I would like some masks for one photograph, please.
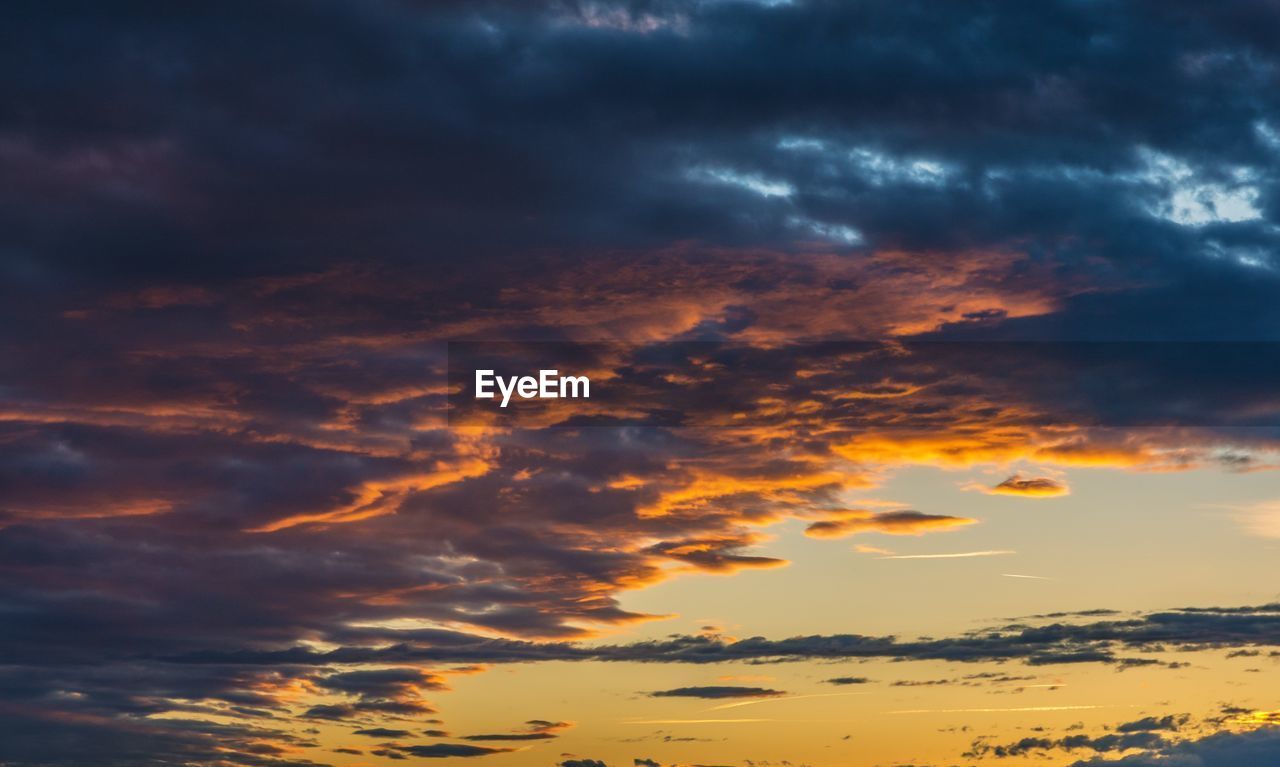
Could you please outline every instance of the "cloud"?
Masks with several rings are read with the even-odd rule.
[[[850,498],[905,466],[1033,465],[1254,471],[1277,465],[1274,420],[1277,248],[1271,9],[1263,3],[1138,6],[1049,0],[995,13],[932,4],[564,3],[333,3],[280,6],[225,2],[157,17],[140,3],[69,16],[25,2],[0,49],[7,117],[0,147],[0,329],[0,560],[3,564],[0,693],[0,763],[27,765],[308,764],[293,725],[338,720],[371,732],[430,711],[447,686],[437,664],[559,661],[704,663],[853,658],[1129,663],[1127,651],[1271,646],[1275,609],[1179,611],[1029,625],[927,640],[851,635],[676,639],[595,646],[580,640],[656,617],[626,608],[625,593],[673,577],[781,566],[763,528],[798,518],[814,537],[947,532],[977,520],[895,507],[845,510]],[[449,428],[448,340],[606,340],[608,349],[578,359],[634,395],[680,380],[679,395],[650,410],[593,400],[567,429],[556,411],[526,428]],[[485,754],[441,743],[379,752],[385,759]],[[1260,536],[1273,530],[1262,507],[1244,520]]]
[[[128,728],[113,726],[109,720],[93,719],[63,721],[22,713],[11,713],[0,719],[0,753],[6,761],[18,764],[99,764],[109,767],[124,767],[142,760],[213,765],[232,759],[231,764],[271,767],[326,767],[323,763],[288,755],[307,743],[303,739],[281,732],[251,726],[218,724],[201,718],[190,718],[180,721],[141,721]]]
[[[518,732],[469,735],[463,737],[464,740],[473,741],[532,741],[553,739],[559,736],[560,732],[574,725],[568,722],[542,720],[528,720],[525,730]]]
[[[1154,660],[1126,657],[1124,651],[1191,652],[1201,650],[1273,646],[1280,617],[1278,604],[1237,607],[1189,608],[1156,612],[1125,618],[1106,610],[1039,616],[969,634],[917,640],[854,634],[813,635],[774,639],[756,636],[740,639],[700,635],[676,635],[663,639],[620,644],[588,646],[565,642],[534,642],[477,637],[454,632],[410,632],[397,644],[383,649],[352,647],[320,652],[298,647],[284,652],[234,653],[202,652],[168,659],[183,664],[301,664],[317,666],[334,663],[441,662],[496,663],[543,661],[588,661],[705,664],[732,662],[770,662],[827,659],[949,660],[957,662],[1020,661],[1034,666],[1081,663],[1129,664]]]
[[[1069,752],[1088,750],[1104,753],[1121,752],[1140,749],[1147,750],[1159,748],[1168,743],[1163,736],[1146,730],[1138,732],[1109,734],[1093,737],[1083,734],[1071,735],[1055,739],[1040,737],[1027,737],[1008,744],[991,744],[984,741],[976,742],[965,756],[972,758],[994,757],[999,758],[1045,755],[1055,752]]]
[[[1167,715],[1160,717],[1146,717],[1142,719],[1124,723],[1117,725],[1116,731],[1120,733],[1163,731],[1169,731],[1176,732],[1187,723],[1188,717],[1184,715]]]
[[[322,677],[315,681],[319,686],[339,692],[373,698],[393,698],[404,695],[413,695],[422,690],[436,690],[447,689],[440,677],[415,668],[396,668],[392,669],[362,670],[341,672]]]
[[[1280,754],[1280,731],[1274,728],[1262,728],[1251,732],[1222,732],[1200,738],[1159,746],[1148,753],[1127,756],[1118,760],[1094,758],[1076,762],[1072,767],[1100,767],[1104,765],[1116,765],[1120,767],[1179,767],[1183,765],[1211,765],[1215,767],[1247,767],[1274,762]]]
[[[767,698],[785,695],[784,691],[758,687],[736,686],[700,686],[698,687],[684,687],[661,691],[649,692],[650,697],[678,697],[708,699],[752,698]]]
[[[854,544],[854,551],[860,553],[869,554],[894,555],[894,551],[885,548],[863,544]]]
[[[870,683],[870,679],[863,677],[838,677],[825,680],[826,683],[840,686],[853,685],[858,685]]]
[[[771,557],[741,554],[739,550],[756,542],[757,538],[750,536],[736,536],[716,539],[688,539],[662,542],[651,547],[646,551],[691,565],[695,568],[706,572],[728,573],[747,568],[770,568],[786,565],[785,560]]]
[[[438,743],[426,745],[393,746],[394,750],[418,758],[455,758],[484,756],[509,752],[513,749],[476,746],[463,744]]]
[[[312,679],[317,687],[356,698],[354,703],[328,704],[312,707],[305,715],[312,718],[347,719],[362,713],[378,712],[399,715],[418,715],[434,713],[434,709],[421,697],[423,691],[439,691],[448,689],[440,676],[414,668],[387,668],[340,672]]]
[[[831,513],[836,518],[812,523],[806,529],[806,533],[812,537],[827,538],[843,537],[866,532],[876,532],[894,535],[919,535],[929,532],[954,528],[974,524],[977,520],[953,516],[930,514],[910,510],[879,512],[874,512],[855,509]]]
[[[352,734],[384,739],[393,738],[403,738],[414,734],[407,730],[394,729],[379,727],[373,728],[366,728],[355,730]]]
[[[1069,494],[1070,490],[1067,484],[1060,480],[1049,477],[1025,477],[1015,474],[996,485],[985,490],[990,494],[1035,497],[1055,497]]]
[[[1272,501],[1268,502],[1261,502],[1248,507],[1236,510],[1235,515],[1242,526],[1253,535],[1266,538],[1280,538],[1280,501]]]

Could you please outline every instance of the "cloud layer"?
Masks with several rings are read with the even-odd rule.
[[[239,1],[160,12],[151,4],[16,4],[0,37],[0,761],[7,765],[311,765],[327,747],[305,730],[340,726],[375,744],[379,759],[483,757],[558,739],[570,724],[539,710],[451,737],[434,725],[459,664],[543,661],[705,663],[857,658],[1134,664],[1160,649],[1272,647],[1278,634],[1275,607],[1179,610],[1088,621],[1051,621],[929,640],[841,633],[787,638],[690,637],[588,644],[598,633],[661,617],[623,608],[622,593],[674,577],[782,567],[766,527],[795,519],[814,537],[945,534],[982,521],[951,509],[848,503],[901,466],[1037,465],[1045,476],[1012,476],[988,492],[1062,496],[1072,466],[1266,471],[1280,463],[1275,402],[1280,91],[1270,2],[850,4],[841,2],[255,3]],[[600,342],[576,362],[633,393],[675,387],[661,407],[583,406],[567,423],[554,411],[520,424],[449,422],[449,341]],[[1256,763],[1272,742],[1262,733],[1161,746],[1135,764]],[[1097,356],[1105,345],[1039,346],[1073,341],[1137,342],[1121,358]]]

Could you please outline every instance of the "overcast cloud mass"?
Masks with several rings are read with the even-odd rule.
[[[7,767],[301,767],[472,759],[504,765],[972,764],[1252,767],[1280,761],[1273,679],[1280,638],[1275,569],[1232,581],[1232,562],[1274,561],[1280,493],[1237,498],[1280,466],[1280,5],[1271,0],[1055,0],[984,2],[766,0],[231,2],[8,3],[0,29],[0,765]],[[504,421],[481,409],[458,415],[449,344],[487,342],[570,356],[600,395]],[[1118,610],[1102,591],[1060,586],[1104,562],[1089,546],[1126,541],[1125,581],[1187,575]],[[895,614],[854,609],[793,629],[776,616],[807,594],[893,595]],[[1039,617],[1009,619],[1015,600],[947,591],[978,566],[1004,586],[1048,584]],[[1015,522],[1074,503],[1109,514],[1106,527],[1073,522],[1059,540]],[[950,738],[945,748],[908,743],[849,705]],[[721,719],[754,720],[780,753],[757,750]],[[896,573],[848,580],[824,556]],[[1197,672],[1227,686],[1199,700],[1181,682]],[[923,597],[893,578],[938,565]],[[1153,697],[1132,703],[1122,682],[1142,673]],[[883,626],[937,613],[938,631]],[[774,717],[844,728],[768,730]],[[1017,558],[1030,546],[1056,546],[1062,557]],[[1209,502],[1181,502],[1187,476]],[[1164,536],[1204,547],[1187,560]],[[544,689],[518,674],[565,674]],[[911,668],[924,684],[890,686]]]

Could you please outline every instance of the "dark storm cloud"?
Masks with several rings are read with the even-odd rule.
[[[446,689],[440,678],[417,669],[393,669],[365,670],[342,672],[325,677],[316,682],[322,687],[348,694],[371,698],[392,698],[407,694],[413,694],[422,689],[435,690]]]
[[[0,720],[0,760],[17,765],[92,764],[108,767],[158,766],[168,764],[228,764],[247,767],[327,767],[323,763],[288,755],[298,747],[309,744],[289,734],[269,729],[227,725],[195,719],[165,721],[140,719],[114,722],[92,718],[68,719],[56,715],[42,716],[38,710],[21,711],[7,710]]]
[[[1075,267],[1096,280],[1130,276],[1170,255],[1149,295],[1175,295],[1197,268],[1242,289],[1248,282],[1234,258],[1274,246],[1274,236],[1255,219],[1189,228],[1148,214],[1169,199],[1175,180],[1150,171],[1139,147],[1177,159],[1199,174],[1201,206],[1212,212],[1217,186],[1258,188],[1255,207],[1271,210],[1267,122],[1276,116],[1273,17],[1264,2],[1080,4],[1063,1],[1035,5],[811,4],[670,3],[657,10],[605,3],[574,11],[557,4],[361,4],[333,2],[263,9],[239,2],[174,14],[135,1],[108,15],[92,3],[58,11],[34,2],[16,9],[4,41],[6,129],[2,158],[12,178],[10,270],[29,283],[277,271],[362,256],[447,263],[460,253],[587,242],[612,246],[694,239],[725,243],[849,239],[846,228],[878,246],[947,250],[1029,240],[1040,257]],[[1214,244],[1229,257],[1206,267],[1200,253]],[[1230,175],[1233,167],[1264,169],[1247,183]]]

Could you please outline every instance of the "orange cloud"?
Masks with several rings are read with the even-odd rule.
[[[775,558],[741,554],[740,550],[759,541],[759,536],[735,536],[671,541],[659,543],[647,548],[648,552],[681,562],[701,571],[717,573],[730,573],[747,568],[770,568],[787,565],[786,561]]]

